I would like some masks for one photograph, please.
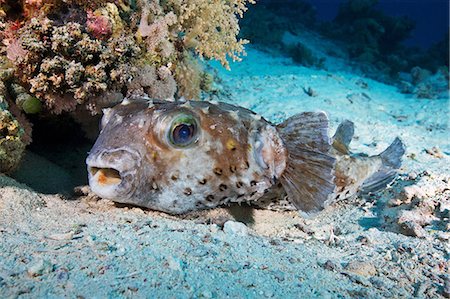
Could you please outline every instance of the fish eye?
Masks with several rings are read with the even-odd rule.
[[[192,116],[183,114],[173,120],[168,134],[168,138],[171,145],[182,148],[190,145],[196,140],[198,129],[198,125],[196,119]]]

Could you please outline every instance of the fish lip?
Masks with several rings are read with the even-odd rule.
[[[131,156],[135,162],[130,164],[124,163],[113,163],[106,161],[102,158],[102,153],[110,153],[116,150],[105,150],[92,153],[87,157],[86,161],[89,185],[94,193],[101,197],[115,201],[119,199],[122,200],[129,198],[131,196],[133,189],[133,178],[136,176],[137,170],[140,164],[140,159],[134,157],[138,157],[137,152],[131,152],[128,148],[126,150]],[[111,169],[117,171],[120,177],[120,181],[116,184],[112,183],[105,185],[100,184],[96,175],[98,171],[93,171],[93,169]]]
[[[103,198],[112,200],[128,198],[132,192],[132,182],[133,174],[129,171],[120,171],[111,165],[105,164],[90,164],[87,166],[88,174],[89,186],[94,193],[100,197]],[[119,173],[120,177],[120,182],[116,184],[101,185],[98,181],[97,175],[92,172],[92,168],[105,169],[114,169]]]
[[[88,167],[107,168],[111,168],[115,169],[121,173],[124,172],[129,172],[140,167],[141,159],[138,151],[130,148],[121,147],[114,149],[106,149],[99,151],[91,152],[86,159],[86,163]],[[126,165],[119,163],[111,163],[104,160],[102,156],[105,154],[110,154],[118,151],[122,151],[126,152],[132,159],[133,163],[127,164]]]

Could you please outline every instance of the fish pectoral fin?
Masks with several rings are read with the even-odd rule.
[[[366,194],[376,192],[384,188],[396,178],[397,172],[396,170],[390,168],[382,167],[376,172],[364,181],[362,185],[361,184],[361,189],[360,193],[362,194]]]
[[[354,123],[348,120],[344,120],[338,127],[333,137],[332,146],[337,150],[342,153],[347,154],[349,153],[349,145],[354,135]]]
[[[278,126],[278,130],[288,152],[288,157],[285,170],[281,176],[280,181],[285,189],[289,199],[296,208],[308,212],[318,211],[324,208],[331,198],[335,190],[334,176],[335,158],[328,154],[331,146],[330,138],[328,136],[328,120],[327,115],[323,112],[306,112],[293,116]]]

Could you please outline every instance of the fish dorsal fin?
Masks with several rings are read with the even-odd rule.
[[[354,133],[354,123],[348,120],[344,120],[338,127],[333,137],[333,142],[332,144],[335,149],[344,154],[348,154],[350,153],[349,149],[349,145],[353,137]]]
[[[335,189],[334,178],[334,169],[335,159],[328,154],[331,146],[328,134],[328,120],[327,115],[323,112],[305,112],[293,116],[282,123],[277,127],[281,137],[287,149],[288,153],[286,168],[281,177],[280,180],[287,193],[289,199],[296,208],[308,212],[321,210],[326,204]]]

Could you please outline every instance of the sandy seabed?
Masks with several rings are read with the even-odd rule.
[[[242,63],[233,64],[231,72],[219,70],[223,100],[249,108],[276,122],[301,111],[322,110],[328,112],[333,130],[344,118],[355,122],[355,138],[351,146],[352,151],[378,154],[398,135],[408,147],[398,179],[383,192],[336,203],[314,217],[306,217],[296,212],[277,212],[238,206],[194,213],[179,217],[133,207],[123,206],[89,195],[68,198],[61,194],[48,195],[39,193],[9,177],[0,175],[0,297],[5,298],[262,298],[332,298],[341,297],[372,298],[450,298],[450,222],[450,186],[449,99],[416,99],[398,92],[397,88],[365,78],[352,71],[341,61],[328,57],[325,71],[296,66],[287,58],[276,57],[249,47],[247,56]],[[66,175],[56,165],[52,173],[47,173],[49,184],[59,184]],[[314,91],[314,97],[305,92],[308,88]]]

